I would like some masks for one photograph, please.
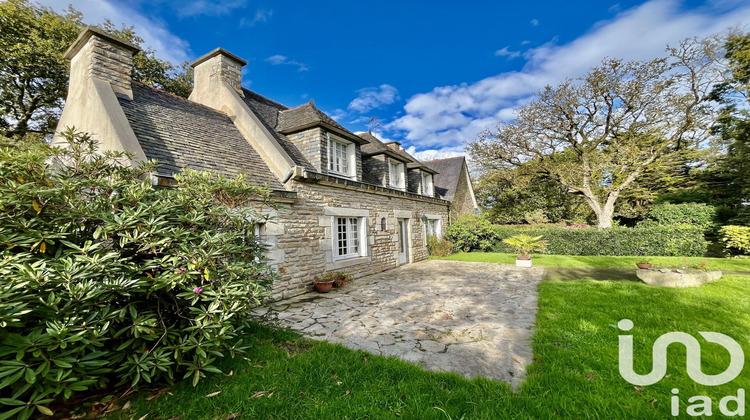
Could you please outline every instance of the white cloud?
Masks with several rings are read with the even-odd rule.
[[[744,4],[731,10],[709,6],[687,11],[681,9],[681,4],[675,0],[653,0],[635,8],[623,11],[611,20],[597,23],[591,31],[567,44],[560,45],[554,40],[528,51],[523,55],[526,62],[522,70],[495,75],[473,83],[438,87],[429,92],[411,96],[404,108],[406,113],[383,128],[420,149],[449,150],[466,141],[474,140],[479,132],[494,126],[498,120],[512,120],[514,108],[526,102],[540,89],[549,84],[556,84],[567,78],[579,77],[606,57],[617,57],[629,60],[640,60],[663,56],[666,45],[691,36],[705,36],[750,22],[750,5]]]
[[[183,17],[206,16],[222,16],[227,15],[236,9],[244,7],[248,0],[234,0],[230,1],[222,0],[199,0],[185,1],[183,0],[179,2],[175,2],[174,7],[176,9],[178,17],[183,18]]]
[[[357,90],[358,96],[348,104],[348,110],[360,113],[364,113],[376,108],[393,103],[400,98],[398,96],[398,90],[392,86],[387,84],[383,84],[378,87],[370,87]]]
[[[500,57],[506,57],[509,59],[513,59],[517,58],[521,56],[521,52],[519,51],[511,51],[509,46],[507,46],[503,48],[496,51],[495,51],[494,55]]]
[[[539,20],[537,19],[532,19],[530,22],[531,25],[534,26],[538,26],[539,24]]]
[[[105,0],[81,0],[77,1],[65,0],[41,0],[40,3],[48,6],[59,12],[64,12],[71,3],[79,11],[83,13],[85,22],[92,25],[101,24],[105,19],[109,19],[118,26],[122,24],[131,25],[135,27],[136,34],[144,39],[144,47],[151,47],[159,58],[178,64],[188,59],[191,55],[188,42],[171,33],[164,22],[136,11],[123,3]]]
[[[411,146],[406,149],[406,151],[420,161],[425,161],[455,157],[465,155],[465,153],[462,146],[445,147],[436,149],[430,149],[419,151],[417,151],[415,146]]]
[[[252,27],[259,23],[263,23],[268,21],[272,17],[273,13],[273,10],[258,9],[253,17],[249,19],[244,17],[241,18],[240,23],[240,27]]]
[[[308,71],[309,69],[306,64],[289,58],[283,55],[277,55],[279,54],[268,57],[264,60],[272,65],[289,65],[297,67],[298,72]]]

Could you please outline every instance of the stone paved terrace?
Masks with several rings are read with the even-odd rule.
[[[452,371],[470,378],[478,375],[506,382],[517,388],[525,375],[525,367],[533,360],[531,342],[537,309],[537,286],[543,275],[543,268],[520,269],[515,266],[483,263],[429,260],[403,266],[394,270],[356,280],[345,288],[325,294],[313,292],[260,309],[255,313],[279,326],[294,329],[311,338],[321,339],[377,354],[397,357],[434,371]]]

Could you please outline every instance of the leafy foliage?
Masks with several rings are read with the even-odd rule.
[[[496,237],[493,226],[483,215],[468,215],[461,219],[454,222],[447,228],[445,238],[454,244],[455,249],[467,252],[474,250],[490,250]]]
[[[514,248],[502,240],[522,234],[532,237],[543,236],[548,245],[542,253],[558,255],[580,255],[593,256],[597,255],[620,256],[704,256],[708,245],[702,228],[690,225],[673,225],[665,226],[654,224],[633,228],[615,227],[610,229],[584,228],[494,226],[475,221],[471,223],[456,223],[448,228],[446,236],[453,243],[455,248],[466,252],[471,251],[500,252],[506,253],[515,252]],[[471,226],[479,226],[481,230],[473,230]]]
[[[680,163],[678,157],[686,150],[699,150],[705,146],[706,133],[713,117],[713,109],[705,102],[719,74],[717,63],[722,41],[717,36],[705,39],[692,39],[681,42],[677,47],[668,48],[669,56],[661,59],[627,62],[617,59],[608,59],[577,80],[567,80],[555,87],[549,86],[540,92],[534,100],[519,108],[512,123],[499,123],[496,129],[483,132],[477,140],[469,145],[469,152],[485,172],[504,171],[515,168],[531,178],[541,177],[557,183],[568,193],[582,197],[597,217],[599,228],[611,227],[616,204],[622,194],[633,190],[635,182],[656,165]]]
[[[31,131],[48,132],[55,127],[67,89],[68,65],[63,56],[66,49],[74,40],[82,24],[80,14],[73,11],[61,16],[48,8],[34,5],[26,0],[9,0],[0,4],[0,57],[0,106],[0,134],[8,136],[22,136]]]
[[[532,252],[541,252],[547,247],[547,242],[542,240],[543,236],[532,236],[524,234],[520,234],[507,238],[503,239],[503,242],[513,248],[519,257],[525,258],[529,258]]]
[[[717,164],[715,177],[726,185],[724,194],[740,202],[750,199],[750,33],[732,33],[727,39],[725,56],[728,61],[728,69],[723,82],[717,85],[713,93],[713,99],[722,105],[722,112],[713,128],[714,132],[720,136],[727,148],[727,154]]]
[[[712,206],[702,203],[689,203],[675,204],[665,203],[656,205],[650,210],[649,216],[659,224],[664,225],[687,224],[697,226],[707,230],[716,225],[716,209]]]
[[[0,3],[0,54],[3,58],[0,64],[0,135],[19,138],[31,133],[49,134],[55,129],[66,95],[70,64],[62,57],[84,26],[82,13],[70,7],[65,14],[58,14],[50,8],[38,5],[27,0],[9,0]],[[186,62],[178,66],[156,58],[153,49],[147,49],[134,56],[134,80],[185,97],[192,91],[192,70]],[[140,46],[143,42],[132,27],[117,28],[107,20],[99,26],[118,37]]]
[[[35,409],[47,415],[49,402],[91,389],[125,385],[134,387],[144,382],[190,378],[194,384],[211,372],[219,372],[214,360],[243,350],[240,334],[248,311],[260,303],[276,274],[264,263],[263,248],[254,232],[260,216],[252,206],[267,202],[269,191],[249,185],[243,177],[230,179],[206,173],[188,172],[178,178],[178,188],[152,187],[149,176],[154,163],[131,167],[122,163],[129,156],[118,152],[97,153],[95,140],[70,130],[64,133],[71,147],[63,149],[44,146],[0,148],[0,280],[0,404],[9,414],[27,418]]]
[[[434,256],[442,257],[450,255],[453,251],[453,244],[449,241],[443,238],[439,238],[435,236],[427,236],[427,247],[429,255]]]
[[[476,189],[477,199],[485,215],[492,223],[503,224],[544,223],[545,219],[550,222],[575,221],[579,222],[586,221],[591,217],[591,210],[581,198],[567,193],[565,189],[553,181],[539,177],[526,176],[523,169],[510,169],[501,171],[486,171],[481,174]]]
[[[730,254],[750,255],[750,227],[744,226],[730,226],[723,226],[720,231],[722,243],[724,242],[726,251]]]

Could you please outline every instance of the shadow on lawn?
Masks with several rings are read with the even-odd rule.
[[[579,268],[557,267],[545,267],[543,278],[546,281],[561,281],[584,280],[591,280],[634,281],[639,281],[636,275],[636,270],[625,268],[609,268],[591,267]]]

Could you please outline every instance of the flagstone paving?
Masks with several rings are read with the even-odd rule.
[[[535,323],[538,299],[537,286],[542,278],[543,268],[519,268],[509,265],[467,262],[428,260],[356,280],[345,288],[325,294],[313,292],[258,309],[255,314],[279,326],[294,329],[309,337],[342,344],[350,348],[387,356],[396,356],[430,370],[455,372],[470,378],[478,375],[505,382],[517,387],[525,376],[525,368],[533,359],[531,340]]]

